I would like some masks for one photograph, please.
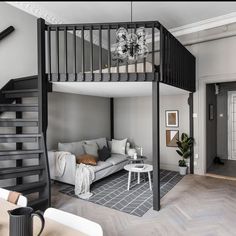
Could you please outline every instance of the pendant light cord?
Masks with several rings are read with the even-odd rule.
[[[131,0],[131,22],[132,24],[133,12],[132,8],[133,6],[133,2]]]

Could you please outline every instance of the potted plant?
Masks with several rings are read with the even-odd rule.
[[[179,160],[179,169],[180,175],[186,175],[187,171],[187,169],[186,160],[190,157],[191,153],[191,148],[193,144],[194,139],[193,138],[188,136],[186,133],[182,133],[181,136],[181,140],[177,140],[177,145],[179,150],[176,150],[176,151],[182,158],[183,159]]]

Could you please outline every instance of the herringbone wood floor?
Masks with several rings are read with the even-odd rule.
[[[228,180],[202,176],[188,175],[181,180],[166,196],[162,198],[161,204],[162,208],[160,212],[156,212],[152,210],[148,211],[143,217],[137,217],[95,204],[67,196],[58,192],[59,188],[64,187],[60,184],[53,184],[52,195],[53,206],[61,209],[87,218],[99,223],[103,228],[105,236],[147,236],[151,235],[160,236],[176,236],[181,235],[196,236],[219,236],[236,235],[236,181],[232,181]]]

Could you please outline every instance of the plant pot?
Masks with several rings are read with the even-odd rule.
[[[180,175],[186,175],[187,171],[187,166],[185,167],[180,167],[179,165],[179,171]]]

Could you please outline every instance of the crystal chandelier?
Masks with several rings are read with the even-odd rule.
[[[122,62],[125,61],[136,61],[139,59],[146,58],[149,52],[148,48],[146,44],[146,39],[147,35],[145,27],[141,27],[136,30],[137,31],[133,33],[131,28],[131,33],[128,33],[128,30],[123,27],[120,27],[116,32],[116,36],[117,42],[114,54],[114,59],[116,59]],[[132,1],[131,3],[131,24],[132,22]]]

